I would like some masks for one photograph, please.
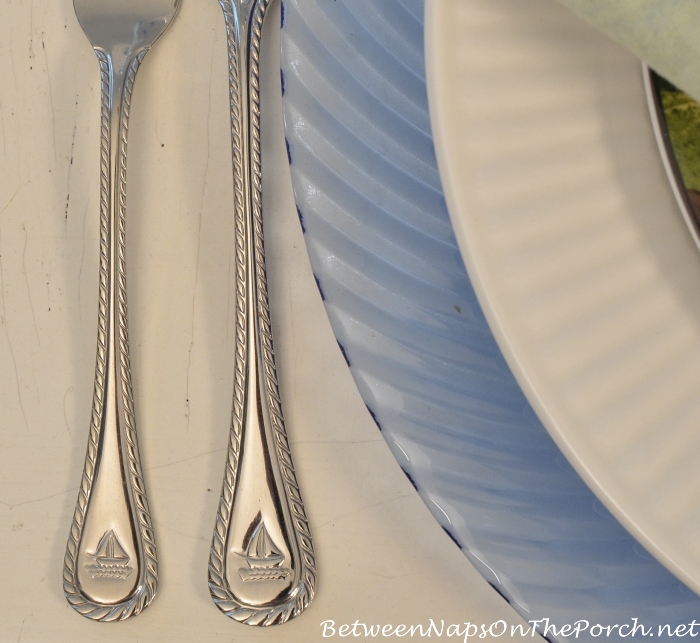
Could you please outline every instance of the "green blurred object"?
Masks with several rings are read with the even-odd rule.
[[[700,104],[685,93],[675,88],[661,88],[660,95],[669,135],[677,163],[686,188],[700,192]]]

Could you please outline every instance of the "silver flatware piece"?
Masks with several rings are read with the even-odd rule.
[[[179,8],[180,0],[74,0],[76,15],[98,58],[101,80],[100,201],[100,243],[98,339],[93,405],[86,460],[64,560],[63,587],[68,603],[83,616],[98,621],[121,620],[137,614],[153,600],[158,585],[156,549],[137,443],[128,343],[125,249],[126,169],[128,127],[133,86],[138,69],[149,49],[171,23]]]
[[[209,588],[214,601],[224,614],[242,623],[262,626],[283,623],[302,612],[313,599],[316,581],[316,565],[311,535],[294,469],[282,412],[273,348],[263,242],[260,125],[260,50],[263,22],[271,0],[220,0],[226,24],[228,51],[234,194],[236,289],[236,353],[232,421],[225,473],[209,561]]]

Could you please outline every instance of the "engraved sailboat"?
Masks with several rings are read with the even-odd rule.
[[[288,569],[281,566],[284,556],[270,536],[262,520],[256,527],[252,534],[244,556],[249,567],[239,569],[239,574],[243,581],[258,580],[277,580],[286,578],[290,573]]]
[[[97,562],[93,565],[88,565],[87,568],[93,578],[107,578],[124,579],[128,577],[133,570],[128,565],[130,558],[122,546],[113,530],[106,532],[99,542],[96,550],[94,554],[90,554]]]
[[[125,564],[129,562],[130,558],[125,551],[119,542],[113,530],[109,530],[100,541],[94,556],[98,562],[105,565],[114,564]]]

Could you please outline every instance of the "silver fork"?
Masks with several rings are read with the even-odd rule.
[[[73,0],[76,15],[98,58],[101,78],[100,217],[100,265],[97,358],[92,413],[86,460],[64,560],[63,582],[65,595],[71,606],[84,616],[99,621],[121,620],[137,614],[153,600],[157,586],[156,550],[137,443],[129,358],[126,297],[125,241],[126,160],[128,124],[133,85],[138,68],[149,49],[171,23],[179,7],[180,0]]]
[[[262,626],[282,623],[302,612],[313,599],[316,579],[315,557],[309,528],[293,465],[282,413],[275,365],[267,290],[263,241],[260,127],[259,61],[263,21],[271,0],[220,0],[226,23],[228,49],[234,192],[236,286],[236,343],[233,410],[227,461],[209,561],[209,587],[214,602],[226,615],[242,623]]]

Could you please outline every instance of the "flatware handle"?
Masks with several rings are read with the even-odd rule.
[[[209,561],[209,587],[214,602],[229,617],[250,625],[268,625],[282,623],[302,612],[314,598],[316,567],[312,541],[287,438],[278,387],[269,310],[263,240],[259,73],[260,44],[263,22],[270,0],[220,0],[226,23],[228,45],[234,188],[236,291],[236,349],[232,421],[225,474]]]
[[[147,50],[142,50],[116,69],[105,51],[96,49],[101,75],[100,224],[99,298],[97,355],[92,413],[85,464],[64,560],[64,593],[71,606],[84,616],[99,621],[121,620],[137,614],[152,601],[157,589],[157,568],[156,551],[137,442],[128,345],[125,250],[126,163],[128,124],[132,91],[136,73]]]

